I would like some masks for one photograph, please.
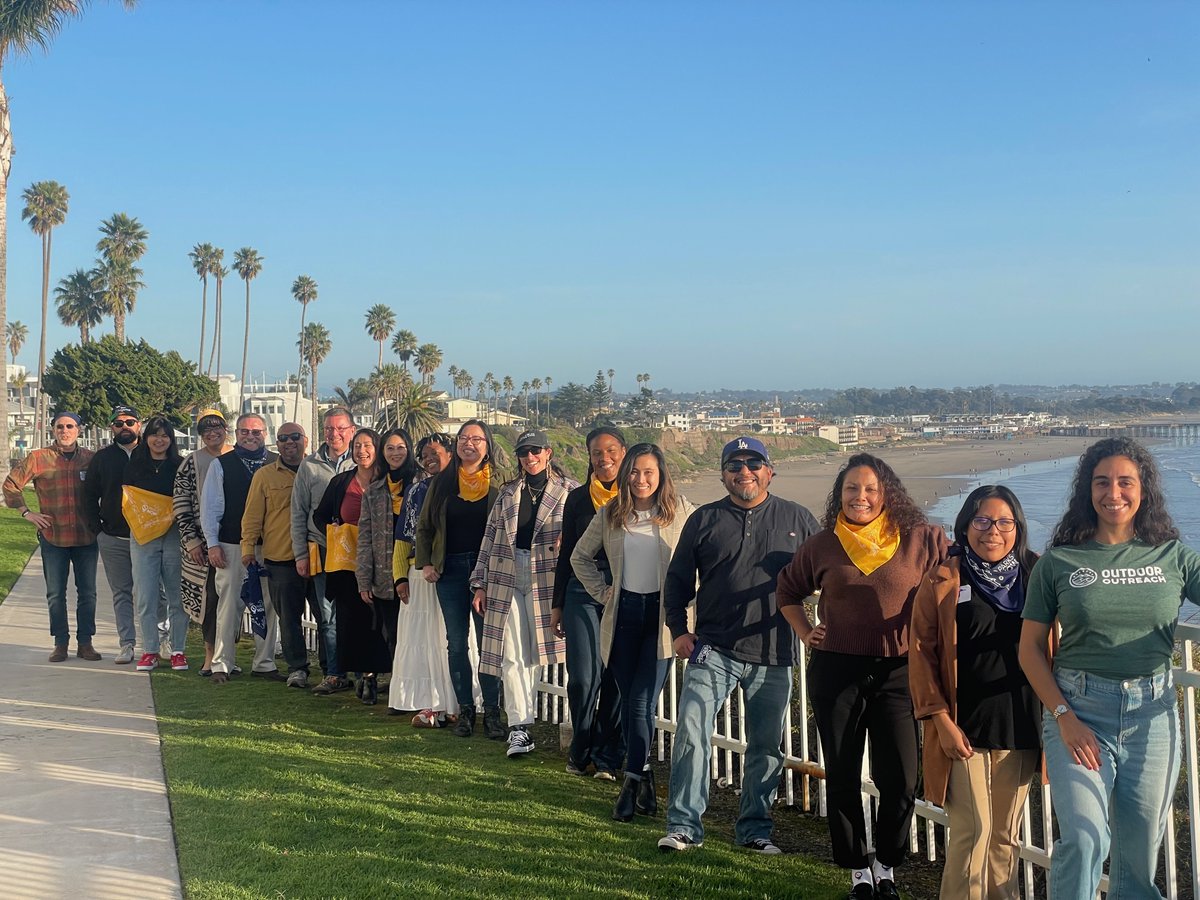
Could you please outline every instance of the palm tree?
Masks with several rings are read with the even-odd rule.
[[[531,388],[531,381],[525,381],[522,383],[521,390],[523,395],[525,412],[525,416],[528,421],[529,418],[529,392]]]
[[[474,378],[467,370],[461,369],[456,377],[458,389],[469,399],[471,386],[474,384]]]
[[[339,404],[352,412],[358,412],[365,402],[371,399],[371,389],[367,379],[361,378],[354,378],[347,381],[345,388],[334,388],[334,394]]]
[[[419,346],[414,355],[414,365],[421,374],[422,383],[433,384],[433,375],[441,364],[444,355],[435,344],[427,343]]]
[[[506,415],[510,418],[506,424],[511,424],[511,408],[514,397],[513,392],[515,388],[515,384],[511,376],[504,376],[502,386],[506,394]]]
[[[207,284],[212,262],[212,257],[215,252],[214,246],[210,243],[196,244],[188,255],[196,272],[202,283],[202,316],[200,332],[200,344],[196,367],[198,374],[203,366],[203,354],[207,323]]]
[[[103,310],[102,283],[98,272],[79,269],[61,280],[55,290],[56,304],[59,320],[65,325],[80,328],[80,345],[89,343],[91,329],[100,325],[103,320]]]
[[[459,370],[457,366],[452,364],[447,371],[447,376],[451,383],[452,389],[452,396],[456,396],[457,394]]]
[[[485,421],[489,421],[490,424],[495,424],[491,414],[492,406],[486,401],[486,395],[492,392],[495,381],[494,373],[488,371],[485,375],[479,385],[483,388],[485,399],[485,411],[486,409]]]
[[[379,431],[399,426],[406,429],[415,442],[438,430],[441,425],[441,417],[436,399],[437,393],[432,387],[422,384],[413,384],[410,378],[395,403],[391,404],[385,409],[380,421]]]
[[[34,446],[41,446],[43,409],[45,405],[44,395],[40,388],[44,376],[46,361],[46,335],[50,278],[51,243],[53,228],[64,223],[68,211],[69,196],[65,187],[54,181],[42,181],[33,184],[23,192],[24,206],[21,213],[22,219],[28,223],[32,231],[40,236],[42,245],[41,335],[39,345],[38,378],[39,389],[35,413]]]
[[[379,345],[377,368],[383,368],[383,343],[390,335],[396,323],[396,316],[392,309],[385,304],[379,303],[370,307],[365,315],[366,323],[365,327],[367,332]]]
[[[541,379],[536,377],[531,380],[530,384],[534,392],[535,398],[535,426],[540,420],[540,392],[543,384]]]
[[[104,273],[106,302],[114,321],[114,333],[120,342],[125,342],[125,316],[134,309],[137,291],[144,287],[139,279],[143,273],[135,264],[146,252],[147,231],[136,218],[123,213],[117,213],[102,222],[100,228],[102,236],[95,247],[101,256],[101,269]]]
[[[295,279],[291,289],[292,296],[302,305],[302,313],[300,334],[304,334],[307,305],[317,299],[318,293],[318,285],[312,278],[306,275],[301,275]],[[293,420],[298,416],[298,406],[300,391],[298,386],[293,413]],[[300,356],[300,367],[303,368],[304,362],[303,350]],[[313,401],[315,410],[316,401],[314,396]]]
[[[615,374],[615,370],[611,368],[608,368],[607,373],[609,384],[609,399],[610,407],[613,403],[613,381]]]
[[[297,343],[303,362],[307,364],[310,376],[310,397],[312,404],[312,434],[317,434],[317,398],[318,368],[331,351],[332,345],[328,330],[320,323],[314,322],[306,325],[300,334],[300,339]]]
[[[402,329],[397,331],[391,344],[391,349],[399,357],[404,368],[407,372],[409,360],[413,358],[418,346],[416,335],[412,331]]]
[[[378,404],[377,411],[385,407],[389,401],[397,401],[403,392],[411,382],[410,376],[398,364],[388,363],[375,370],[369,381],[377,397],[382,398],[382,402]]]
[[[15,365],[17,356],[27,340],[28,334],[28,327],[19,321],[7,322],[6,331],[7,345],[11,355],[13,364]]]
[[[239,413],[240,413],[245,394],[245,385],[248,349],[248,339],[250,328],[250,283],[261,271],[264,259],[253,248],[243,247],[235,251],[233,265],[239,276],[245,281],[246,293],[246,301],[243,354],[240,381],[239,402]]]
[[[546,408],[547,422],[550,422],[550,414],[551,388],[554,380],[548,374],[543,380],[547,396],[547,404]]]
[[[222,339],[223,297],[222,286],[224,277],[228,275],[228,269],[223,266],[224,249],[215,247],[209,259],[209,274],[215,278],[214,332],[207,369],[209,375],[213,374],[215,360],[217,376],[220,374],[220,355]]]

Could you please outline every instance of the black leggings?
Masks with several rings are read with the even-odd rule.
[[[870,657],[813,650],[808,670],[808,689],[824,755],[829,813],[828,821],[835,864],[848,869],[865,868],[870,864],[861,789],[861,766],[868,731],[871,739],[871,774],[879,793],[874,834],[877,859],[881,864],[894,867],[903,863],[913,814],[919,770],[919,739],[909,691],[907,658],[901,657]]]

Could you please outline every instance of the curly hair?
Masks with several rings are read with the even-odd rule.
[[[1115,437],[1101,440],[1087,448],[1080,458],[1074,475],[1068,507],[1055,529],[1050,546],[1078,545],[1092,539],[1097,531],[1098,517],[1092,499],[1092,480],[1096,468],[1102,460],[1112,457],[1126,457],[1137,466],[1141,483],[1141,502],[1134,518],[1134,530],[1138,539],[1154,546],[1179,539],[1180,535],[1167,509],[1160,472],[1153,456],[1143,445],[1127,437]]]
[[[824,527],[830,530],[834,527],[842,507],[841,493],[847,473],[857,467],[868,467],[875,473],[883,490],[885,508],[891,522],[903,538],[928,520],[912,499],[895,472],[885,461],[867,453],[857,453],[849,458],[836,477],[833,487],[827,498],[823,520]]]

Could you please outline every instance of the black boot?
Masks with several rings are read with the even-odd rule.
[[[454,734],[461,737],[471,737],[474,729],[476,715],[476,711],[473,705],[466,704],[460,706],[458,720],[454,730]]]
[[[652,769],[646,768],[642,774],[642,779],[639,783],[636,795],[635,806],[637,813],[648,816],[657,816],[658,806],[653,773]]]
[[[629,822],[634,818],[636,803],[636,797],[638,793],[640,784],[638,780],[630,776],[626,775],[620,792],[614,806],[612,817],[615,821]]]
[[[364,686],[361,696],[362,703],[366,705],[376,705],[378,697],[378,687],[377,676],[373,675],[366,675],[361,679]]]
[[[508,730],[504,725],[501,716],[501,710],[497,707],[485,707],[484,714],[484,731],[487,738],[495,740],[502,740],[508,738]]]

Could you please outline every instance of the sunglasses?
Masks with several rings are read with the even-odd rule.
[[[277,443],[294,442],[299,442],[303,440],[304,436],[302,433],[281,433],[277,435]]]
[[[546,448],[540,447],[523,447],[516,450],[516,454],[518,458],[525,458],[532,455],[538,455],[545,451]]]
[[[744,467],[752,472],[756,472],[762,469],[766,464],[765,460],[757,459],[735,459],[725,462],[722,466],[723,471],[733,474],[740,473]]]
[[[115,419],[112,423],[113,426],[131,428],[138,424],[138,420],[134,419]]]

